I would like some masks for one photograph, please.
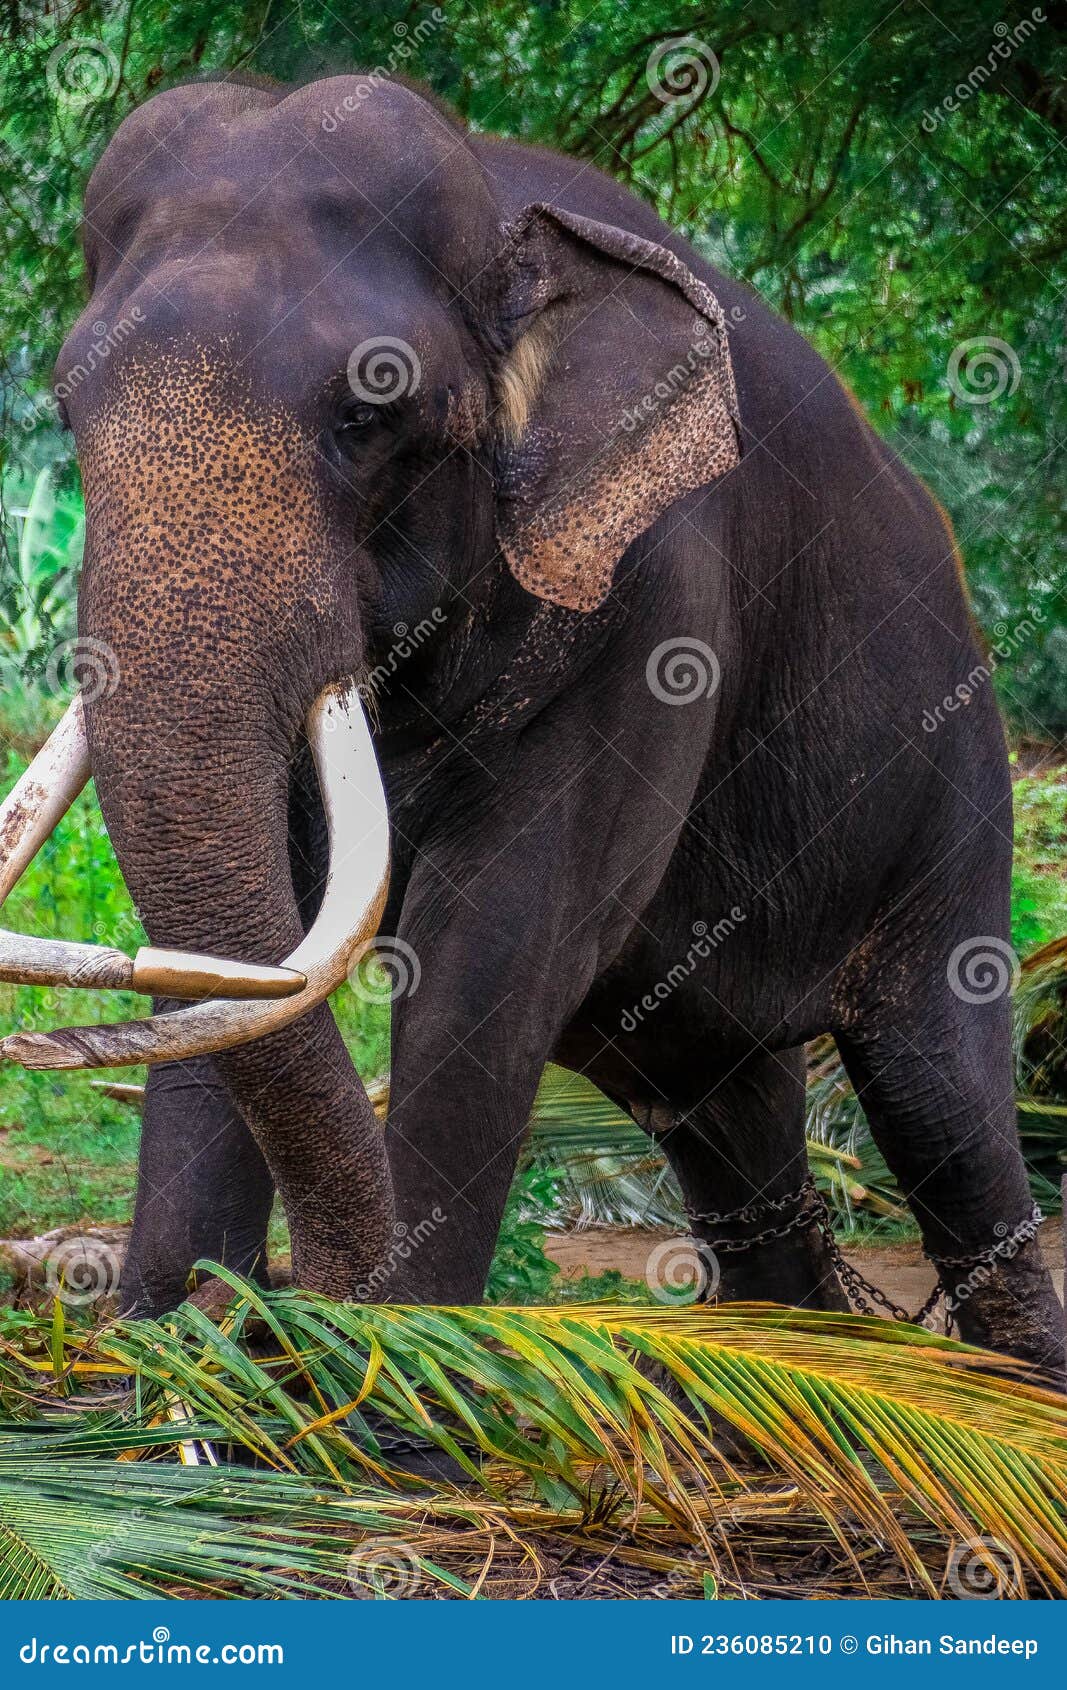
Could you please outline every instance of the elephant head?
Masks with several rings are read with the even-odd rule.
[[[323,1002],[375,932],[388,878],[385,803],[359,686],[390,627],[438,612],[446,641],[497,593],[535,610],[540,599],[581,615],[602,604],[621,554],[682,493],[725,471],[738,457],[734,393],[719,306],[677,256],[651,241],[550,205],[503,205],[475,145],[459,124],[406,86],[341,77],[287,92],[222,83],[185,86],[155,97],[122,124],[90,180],[84,211],[90,302],[62,349],[55,376],[82,467],[88,528],[78,627],[88,649],[108,653],[107,683],[88,689],[0,818],[8,886],[91,770],[126,881],[154,944],[182,948],[138,955],[7,937],[0,947],[0,977],[140,987],[165,998],[215,996],[139,1023],[8,1037],[3,1054],[38,1067],[96,1067],[222,1051],[225,1077],[286,1198],[307,1151],[293,1118],[317,1111],[336,1125],[331,1183],[355,1186],[342,1225],[298,1250],[297,1272],[338,1291],[338,1234],[370,1211],[366,1259],[383,1245],[389,1190],[376,1126]],[[330,870],[317,917],[306,933],[294,890],[287,823],[294,770],[310,746],[331,834]]]

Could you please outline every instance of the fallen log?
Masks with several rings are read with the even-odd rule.
[[[95,1227],[82,1224],[57,1228],[44,1234],[24,1239],[0,1239],[0,1267],[12,1276],[19,1293],[45,1292],[72,1303],[91,1303],[109,1295],[116,1289],[130,1229],[122,1226]]]

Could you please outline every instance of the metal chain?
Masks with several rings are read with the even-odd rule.
[[[765,1213],[780,1212],[797,1204],[809,1193],[816,1194],[813,1177],[809,1173],[796,1189],[778,1198],[765,1198],[734,1211],[724,1212],[702,1212],[689,1210],[690,1220],[698,1220],[710,1225],[741,1223],[756,1219]]]
[[[874,1315],[879,1312],[874,1303],[897,1320],[916,1325],[925,1324],[941,1302],[944,1292],[939,1282],[919,1311],[913,1315],[885,1295],[880,1289],[865,1278],[845,1257],[835,1236],[826,1204],[810,1173],[797,1189],[777,1199],[766,1199],[732,1212],[716,1213],[691,1212],[690,1218],[709,1226],[742,1223],[756,1219],[761,1215],[799,1205],[797,1213],[780,1225],[767,1227],[742,1239],[701,1240],[704,1245],[716,1254],[738,1253],[781,1238],[812,1225],[817,1225],[848,1301],[855,1312]],[[951,1315],[946,1312],[946,1331],[950,1330]]]
[[[992,1266],[997,1258],[1007,1251],[1013,1254],[1035,1235],[1044,1218],[1043,1209],[1034,1201],[1028,1217],[1009,1234],[1004,1222],[1004,1237],[984,1252],[959,1256],[949,1256],[927,1252],[938,1268],[949,1268],[959,1271],[972,1271],[979,1266]]]
[[[739,1239],[701,1240],[703,1246],[716,1254],[739,1253],[788,1236],[811,1225],[817,1225],[847,1299],[855,1312],[873,1316],[882,1310],[896,1320],[917,1326],[926,1326],[947,1294],[941,1278],[944,1269],[973,1271],[981,1267],[992,1267],[1003,1252],[1003,1240],[983,1252],[961,1257],[936,1256],[927,1252],[938,1273],[937,1284],[914,1315],[892,1300],[847,1260],[835,1236],[827,1206],[810,1173],[798,1188],[777,1199],[765,1199],[732,1212],[714,1213],[690,1212],[690,1219],[709,1226],[745,1223],[796,1206],[797,1212],[784,1222]],[[954,1325],[952,1305],[946,1301],[945,1334],[950,1335]],[[1039,1225],[1043,1213],[1036,1204],[1026,1225]]]
[[[742,1252],[766,1242],[783,1238],[798,1230],[809,1226],[819,1220],[815,1208],[805,1208],[778,1227],[768,1227],[743,1239],[729,1239],[707,1242],[704,1246],[716,1254],[725,1254]]]

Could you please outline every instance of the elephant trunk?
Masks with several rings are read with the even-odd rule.
[[[218,1069],[264,1154],[290,1220],[294,1271],[302,1284],[342,1297],[358,1297],[390,1245],[392,1218],[390,1187],[380,1128],[324,999],[374,934],[386,887],[387,825],[366,722],[354,696],[328,688],[308,717],[331,829],[331,863],[317,919],[304,935],[287,850],[292,727],[264,704],[261,688],[200,702],[186,688],[177,723],[131,710],[131,699],[146,696],[140,686],[124,698],[122,689],[87,706],[90,754],[104,818],[141,919],[154,942],[270,965],[283,962],[307,976],[304,990],[286,999],[202,1004],[136,1023],[52,1036],[74,1039],[80,1061],[167,1060],[200,1049],[218,1050]],[[344,754],[354,743],[369,749],[371,768]]]
[[[362,659],[362,638],[352,580],[351,540],[307,437],[286,412],[239,387],[229,361],[193,350],[154,355],[150,373],[130,357],[115,388],[79,434],[87,519],[87,548],[79,598],[80,639],[91,673],[82,693],[87,741],[76,711],[43,766],[59,769],[62,791],[43,803],[28,789],[9,822],[21,835],[12,872],[45,821],[91,768],[121,868],[152,944],[180,950],[155,953],[145,979],[124,979],[131,960],[115,950],[61,962],[110,976],[97,984],[139,983],[166,999],[195,995],[189,986],[227,973],[216,958],[238,959],[228,995],[136,1023],[9,1037],[2,1052],[35,1067],[90,1067],[172,1060],[211,1050],[234,1102],[259,1144],[290,1218],[294,1271],[302,1284],[340,1297],[360,1296],[391,1241],[391,1193],[381,1131],[325,1001],[375,931],[386,889],[389,832],[371,737],[354,684]],[[290,865],[288,831],[291,773],[307,733],[331,836],[331,861],[317,918],[305,935]]]

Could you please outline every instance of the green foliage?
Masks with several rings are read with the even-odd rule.
[[[1014,785],[1015,846],[1012,889],[1012,933],[1014,946],[1021,955],[1067,933],[1067,769],[1059,767],[1038,775],[1020,778]]]
[[[587,1272],[569,1279],[563,1279],[557,1285],[554,1299],[559,1303],[628,1305],[652,1305],[655,1300],[646,1281],[626,1278],[620,1271],[612,1269],[595,1275]]]
[[[1026,10],[1006,24],[998,0],[975,0],[948,25],[925,6],[884,7],[873,0],[733,0],[675,5],[653,0],[590,10],[586,0],[471,0],[441,9],[424,0],[308,0],[294,9],[266,0],[91,0],[45,13],[13,0],[9,39],[0,51],[0,200],[0,314],[8,328],[5,393],[7,471],[30,483],[41,467],[67,455],[44,396],[51,362],[83,299],[77,231],[82,191],[93,162],[123,116],[150,93],[181,79],[236,70],[285,80],[371,67],[424,79],[476,127],[554,144],[625,179],[715,259],[753,285],[812,339],[954,516],[983,627],[1012,648],[997,668],[997,690],[1015,722],[1043,738],[1067,725],[1064,510],[1057,443],[1067,432],[1062,293],[1067,283],[1067,150],[1063,145],[1067,43],[1061,18]],[[994,338],[1006,380],[994,397],[966,358],[954,391],[948,368],[963,343]],[[92,44],[87,55],[68,57],[73,41]]]
[[[33,1073],[5,1063],[0,1071],[0,1236],[21,1236],[51,1225],[83,1220],[102,1222],[127,1218],[132,1199],[138,1130],[136,1116],[95,1089],[88,1074]],[[134,947],[144,939],[123,883],[90,786],[61,821],[5,905],[4,920],[10,927],[49,936]],[[0,1017],[5,1028],[45,1028],[66,1022],[119,1020],[148,1011],[148,1001],[133,994],[33,988],[0,984]],[[8,752],[0,790],[6,791],[25,765],[16,753]]]
[[[530,1164],[520,1171],[509,1196],[487,1285],[488,1301],[499,1304],[529,1304],[553,1300],[559,1269],[546,1255],[544,1248],[545,1223],[557,1205],[557,1175],[550,1169]]]
[[[7,568],[0,570],[0,743],[30,755],[54,724],[66,700],[66,688],[71,681],[68,641],[74,630],[77,575],[81,559],[85,523],[78,495],[56,489],[59,473],[54,465],[46,465],[27,483],[14,469],[3,482],[3,507],[9,526]]]
[[[76,498],[56,496],[54,471],[47,466],[38,472],[24,507],[12,502],[13,482],[6,504],[20,528],[12,596],[0,652],[4,675],[22,679],[57,631],[69,629],[76,574],[80,564],[84,531],[84,515]]]

